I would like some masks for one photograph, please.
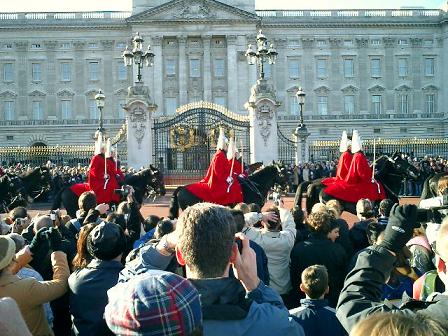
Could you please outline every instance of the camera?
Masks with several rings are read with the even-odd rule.
[[[123,197],[127,197],[130,193],[131,192],[131,188],[128,186],[124,185],[119,189],[114,189],[114,193],[118,194]]]
[[[51,210],[49,214],[50,219],[53,221],[55,221],[60,215],[60,211],[58,210]]]
[[[421,201],[417,213],[417,222],[422,223],[434,223],[441,224],[442,220],[448,213],[448,194],[444,194],[444,195],[427,199]]]

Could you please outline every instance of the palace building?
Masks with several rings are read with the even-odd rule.
[[[125,116],[123,108],[128,88],[137,76],[123,64],[122,53],[137,31],[150,44],[155,57],[153,66],[143,70],[143,79],[158,107],[154,117],[164,118],[174,115],[178,107],[196,101],[214,102],[235,113],[246,114],[245,104],[250,96],[250,89],[257,79],[257,67],[248,65],[245,53],[249,44],[255,44],[257,32],[260,28],[279,53],[276,65],[265,65],[265,75],[274,85],[281,105],[278,110],[278,122],[283,134],[291,137],[299,119],[299,106],[294,95],[300,85],[305,92],[304,119],[310,133],[310,140],[337,139],[344,129],[358,129],[364,138],[439,138],[448,136],[448,88],[443,79],[448,77],[448,12],[437,9],[360,10],[255,10],[255,0],[134,0],[132,12],[0,13],[0,139],[2,146],[90,144],[98,123],[99,113],[94,97],[100,87],[105,94],[104,121],[106,129],[112,134],[123,124]]]

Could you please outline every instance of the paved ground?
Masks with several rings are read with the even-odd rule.
[[[169,193],[165,196],[157,198],[154,202],[150,201],[145,203],[141,211],[144,217],[151,215],[166,216],[168,215],[169,203],[171,195]],[[29,207],[31,215],[33,216],[38,213],[47,213],[50,208],[51,204],[47,203],[37,203],[39,204],[34,204]],[[400,201],[401,204],[417,204],[420,198],[416,197],[403,197]],[[356,221],[356,216],[345,212],[342,216],[350,225]],[[294,197],[290,196],[284,198],[285,206],[290,209],[293,205]],[[269,201],[265,207],[272,205],[272,201]]]

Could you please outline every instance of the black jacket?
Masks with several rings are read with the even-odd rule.
[[[448,318],[448,296],[440,294],[435,296],[432,302],[425,302],[410,300],[403,305],[400,309],[394,306],[389,302],[382,302],[383,287],[393,268],[396,258],[388,251],[380,246],[373,246],[360,253],[355,267],[347,276],[345,283],[338,302],[336,315],[348,333],[358,321],[375,312],[381,312],[400,311],[405,314],[414,315],[418,310],[438,319],[445,322]]]
[[[338,244],[333,242],[322,235],[311,233],[308,240],[298,243],[293,249],[291,253],[291,282],[293,289],[294,300],[299,304],[299,299],[304,298],[304,294],[300,292],[299,287],[301,280],[301,274],[305,268],[316,264],[325,265],[328,271],[330,292],[328,296],[329,305],[335,308],[339,294],[342,287],[346,273],[347,261],[347,256],[345,250]]]

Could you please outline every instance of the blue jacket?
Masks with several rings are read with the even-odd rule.
[[[335,309],[328,306],[328,301],[324,299],[322,300],[304,299],[300,300],[301,306],[297,308],[290,310],[290,314],[300,323],[304,330],[306,335],[321,336],[343,336],[347,335],[344,329],[335,315]]]
[[[94,259],[88,264],[86,268],[78,270],[71,274],[68,280],[70,291],[70,311],[73,323],[72,330],[74,335],[107,335],[111,334],[103,318],[105,306],[108,304],[107,290],[116,285],[119,273],[123,267],[119,261],[105,261]]]
[[[305,335],[301,326],[289,314],[280,296],[275,291],[268,287],[261,281],[258,287],[253,291],[246,293],[238,280],[231,278],[217,278],[215,279],[202,279],[190,280],[197,289],[201,296],[201,302],[203,310],[204,328],[204,335],[221,336],[236,336],[241,335],[247,336],[254,335],[258,336],[265,335],[300,336]],[[142,273],[149,269],[156,269],[165,270],[173,256],[163,256],[151,245],[147,245],[140,250],[140,255],[134,260],[126,264],[125,268],[120,274],[119,282],[127,281],[135,275]]]
[[[135,249],[142,246],[143,245],[151,239],[153,238],[155,232],[155,228],[154,228],[147,232],[141,237],[133,243],[133,249]]]

